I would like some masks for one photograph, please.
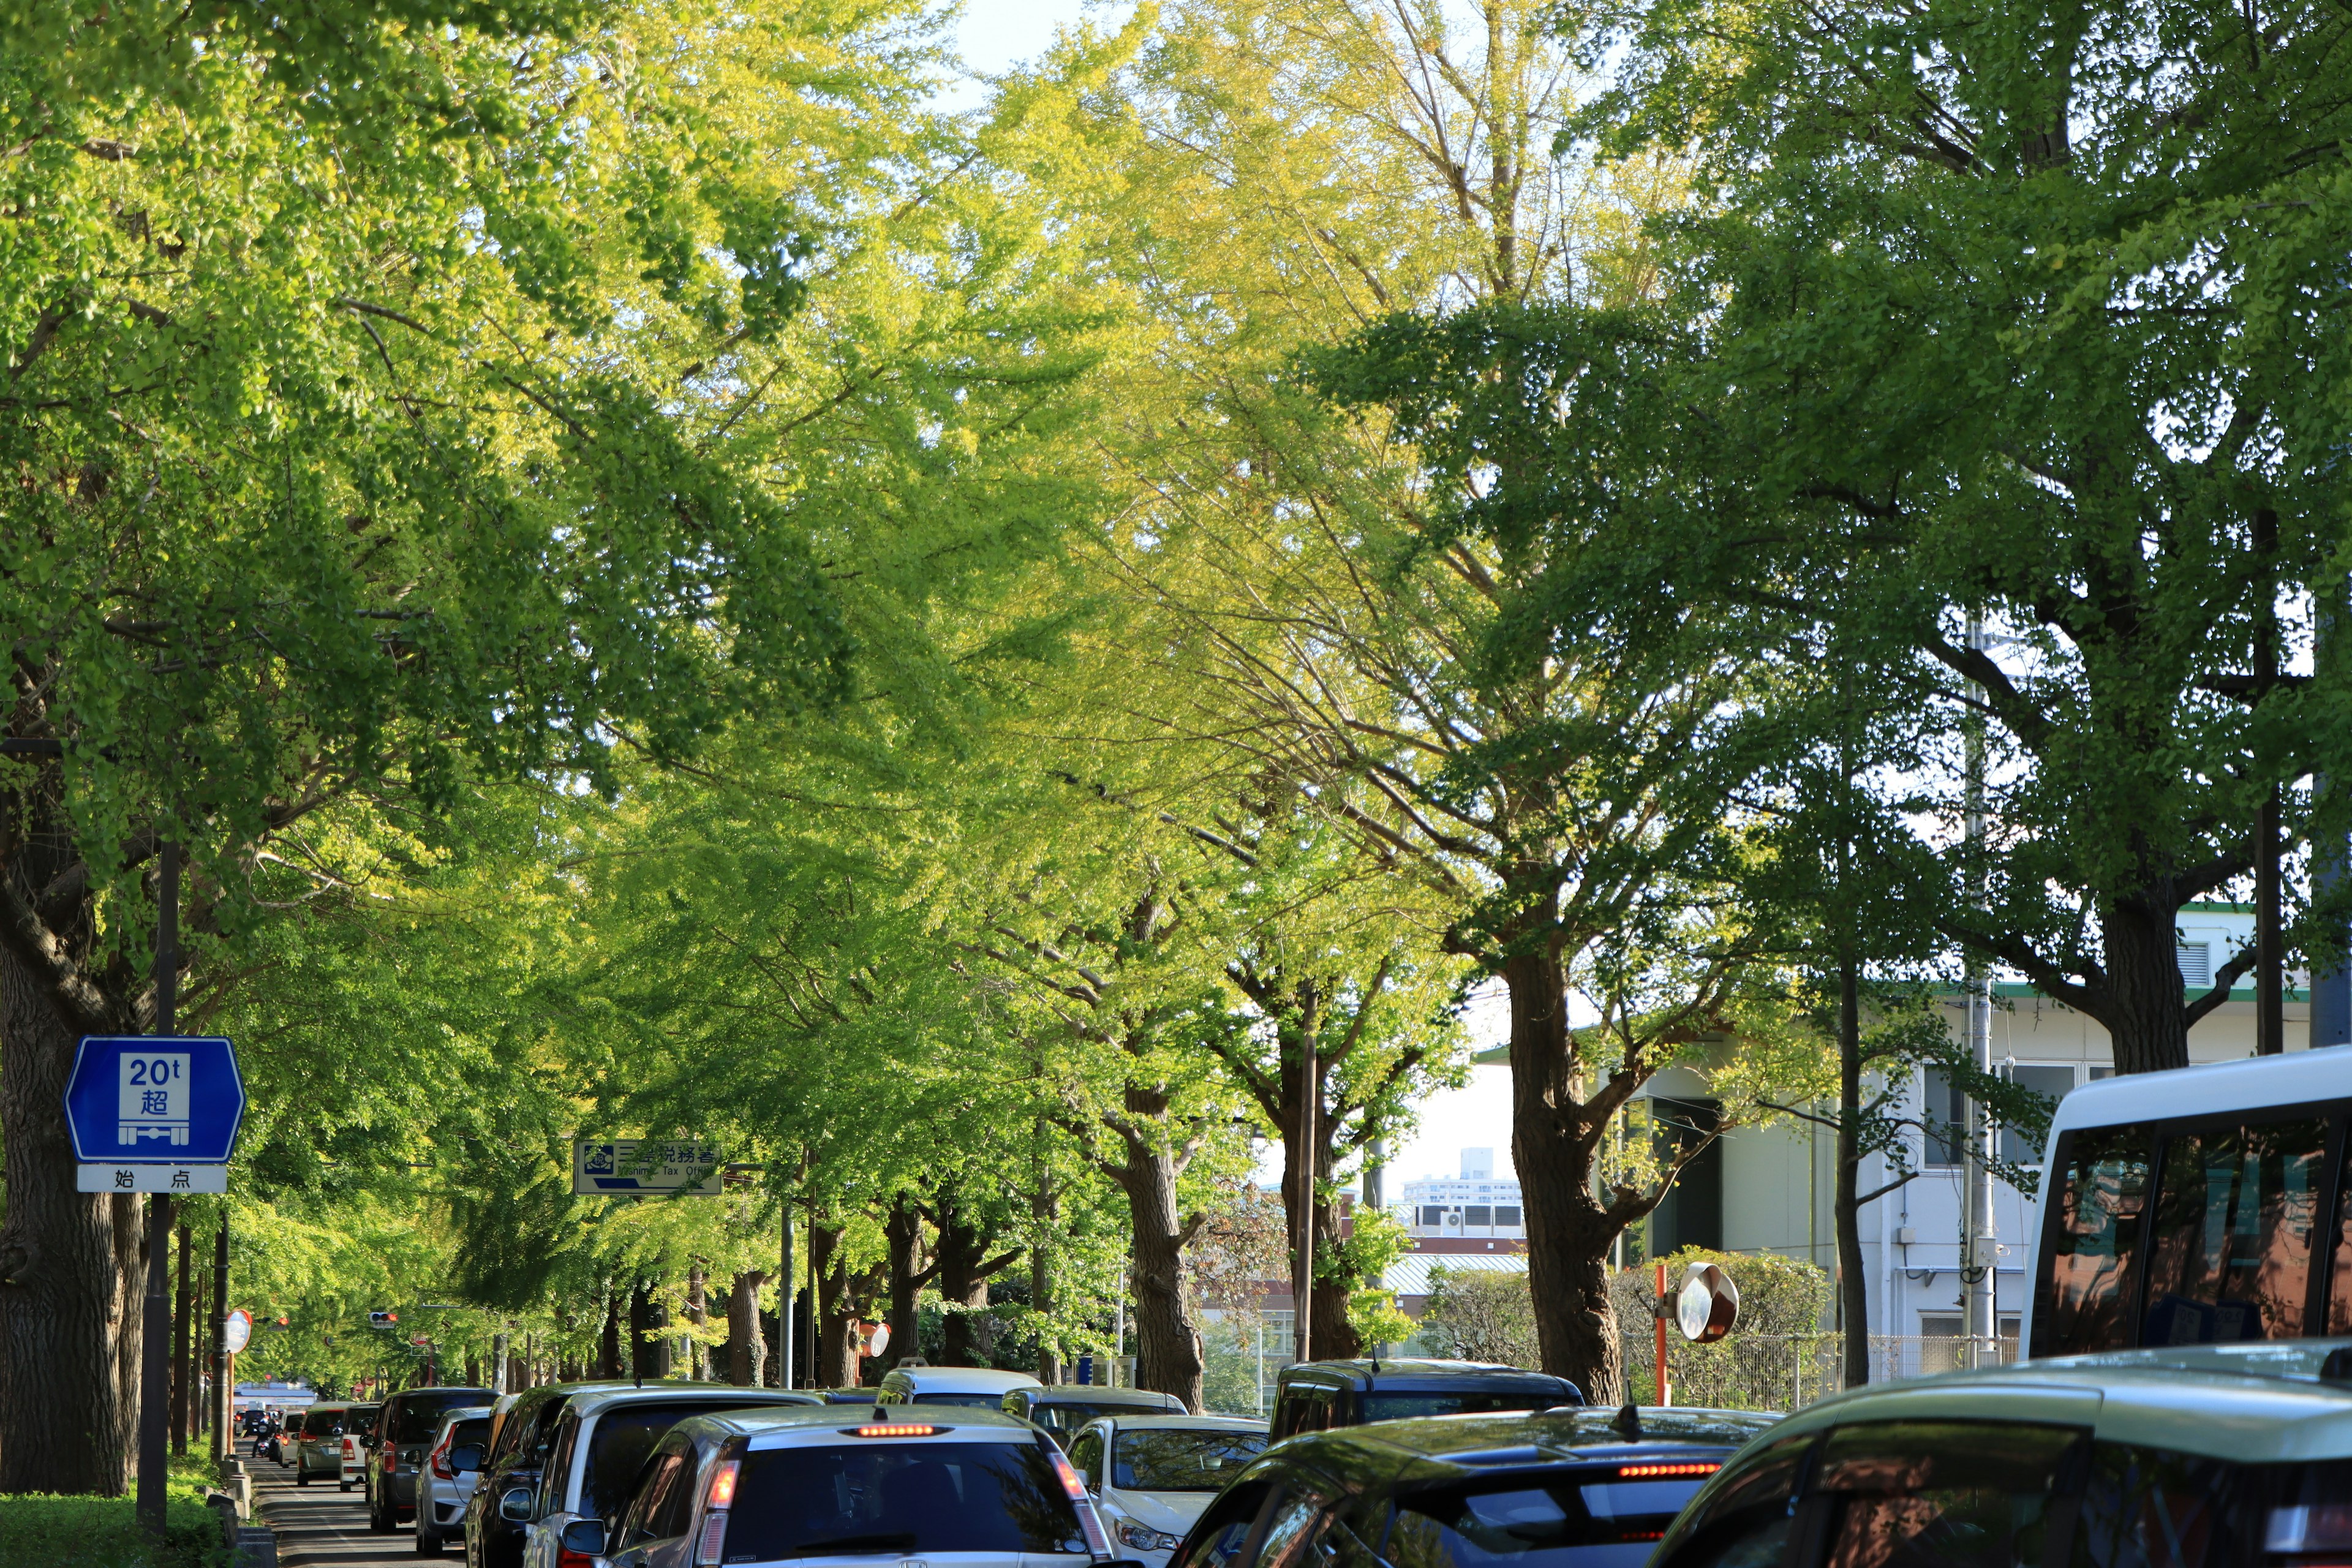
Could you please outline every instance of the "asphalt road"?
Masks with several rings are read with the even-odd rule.
[[[331,1482],[315,1479],[308,1488],[296,1489],[291,1469],[247,1458],[247,1470],[254,1478],[257,1508],[276,1536],[279,1568],[376,1568],[380,1565],[404,1564],[411,1568],[424,1563],[462,1563],[462,1552],[446,1548],[441,1558],[419,1558],[415,1552],[413,1526],[402,1525],[392,1535],[373,1535],[368,1530],[364,1495],[356,1484],[347,1494]]]

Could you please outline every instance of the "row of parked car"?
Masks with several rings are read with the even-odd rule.
[[[1452,1362],[1324,1363],[1284,1369],[1271,1423],[1190,1415],[1168,1397],[971,1369],[898,1367],[874,1390],[782,1391],[680,1383],[575,1383],[492,1399],[481,1389],[413,1389],[370,1406],[315,1407],[294,1453],[350,1436],[375,1529],[415,1519],[420,1553],[462,1538],[468,1568],[2328,1568],[2352,1561],[2352,1342],[2325,1341],[2107,1352],[1858,1390],[1790,1415],[1717,1410],[1591,1409],[1571,1386],[1540,1374]]]

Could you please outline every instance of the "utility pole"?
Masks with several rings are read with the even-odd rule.
[[[2281,925],[2280,789],[2274,782],[2269,784],[2258,808],[2256,833],[2256,1055],[2278,1055],[2284,1052],[2284,947]],[[2255,617],[2252,710],[2257,713],[2279,681],[2279,648],[2273,563],[2277,548],[2277,515],[2266,507],[2255,511],[2252,530],[2259,598]]]
[[[794,1386],[795,1339],[793,1331],[793,1297],[795,1292],[793,1222],[791,1200],[787,1193],[781,1205],[782,1214],[778,1285],[779,1331],[778,1336],[779,1370],[778,1387],[788,1390]]]
[[[1998,1251],[1994,1235],[1992,1176],[1993,1128],[1983,1101],[1969,1098],[1964,1159],[1965,1203],[1960,1275],[1968,1365],[1987,1364],[1999,1331],[1994,1319],[1994,1263]],[[1989,896],[1986,855],[1985,734],[1981,718],[1972,711],[1964,721],[1966,880],[1970,906],[1981,909]],[[1991,1072],[1990,970],[1980,957],[1969,956],[1963,974],[1969,1061],[1983,1074]],[[1971,613],[1967,622],[1967,647],[1979,652],[1990,646],[1979,617]]]
[[[173,1204],[168,1195],[159,1193],[149,1196],[146,1232],[146,1279],[142,1327],[141,1402],[139,1410],[136,1511],[142,1527],[160,1539],[164,1532],[168,1486],[168,1432],[172,1321],[169,1267]],[[158,914],[153,974],[154,1002],[152,1035],[167,1038],[176,1034],[176,920],[179,888],[178,845],[167,839],[160,845]]]

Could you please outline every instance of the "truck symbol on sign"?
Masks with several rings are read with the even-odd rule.
[[[190,1137],[190,1058],[188,1053],[154,1052],[120,1057],[117,1143],[134,1147],[144,1142],[160,1141],[173,1145],[186,1145]]]

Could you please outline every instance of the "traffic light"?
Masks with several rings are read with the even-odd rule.
[[[377,1327],[387,1327],[396,1324],[398,1321],[397,1312],[384,1310],[371,1310],[368,1315],[371,1325]]]

